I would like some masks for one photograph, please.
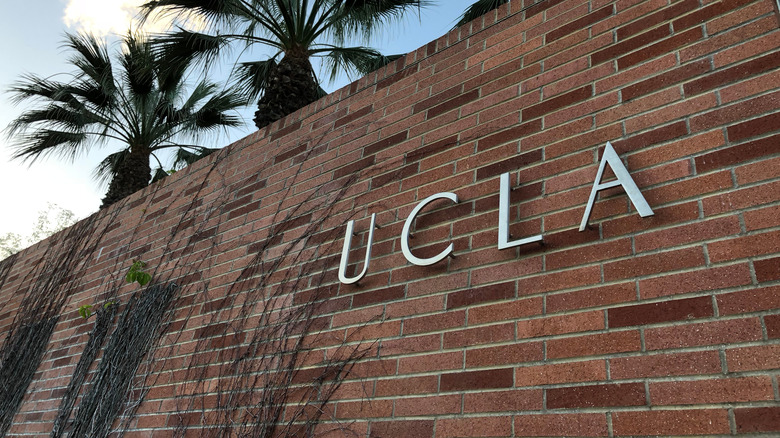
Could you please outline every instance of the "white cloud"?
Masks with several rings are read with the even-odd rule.
[[[137,30],[140,26],[140,6],[149,0],[67,0],[63,18],[64,23],[70,28],[99,36],[105,36],[109,34],[116,34],[123,35],[130,29]],[[143,24],[143,30],[147,32],[162,32],[172,27],[172,17],[154,17]]]

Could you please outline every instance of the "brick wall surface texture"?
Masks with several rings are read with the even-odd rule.
[[[174,336],[163,336],[152,354],[164,358],[126,436],[172,436],[175,423],[198,430],[202,416],[184,416],[190,358],[204,354],[218,375],[219,351],[242,343],[239,332],[207,344],[195,342],[221,332],[237,315],[223,304],[253,288],[246,266],[279,259],[292,245],[301,257],[282,261],[267,281],[270,288],[295,274],[302,278],[285,294],[296,302],[324,287],[329,298],[313,317],[318,327],[302,370],[313,369],[337,345],[367,345],[370,350],[335,393],[317,430],[322,436],[459,437],[698,435],[780,434],[780,60],[780,24],[773,0],[547,0],[515,1],[424,46],[389,65],[107,209],[93,218],[99,231],[62,283],[69,294],[52,337],[8,435],[49,435],[59,404],[95,320],[80,319],[76,308],[111,296],[126,297],[139,287],[123,281],[132,260],[144,260],[155,279],[178,283]],[[0,329],[6,338],[25,291],[48,274],[40,266],[51,248],[61,243],[62,233],[28,249],[0,269]],[[586,231],[578,230],[606,141],[611,142],[655,214],[642,219],[621,189],[601,192]],[[422,199],[439,192],[454,192],[460,202],[433,202],[418,216],[410,242],[415,256],[432,257],[453,242],[454,256],[428,267],[413,266],[402,256],[400,235],[407,216]],[[347,221],[356,219],[350,262],[361,268],[371,213],[378,215],[368,275],[355,285],[340,284],[337,273]],[[511,239],[543,234],[544,243],[497,250],[499,175],[511,173]]]

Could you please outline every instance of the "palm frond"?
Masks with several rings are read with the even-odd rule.
[[[21,79],[14,83],[8,91],[12,94],[11,100],[15,105],[29,99],[40,99],[45,102],[52,101],[62,101],[63,91],[69,85],[32,74],[23,74]]]
[[[341,71],[345,71],[350,79],[352,73],[358,73],[362,75],[370,73],[400,57],[400,55],[385,56],[373,49],[366,47],[345,47],[328,46],[314,51],[318,56],[322,56],[324,62],[323,66],[330,76],[330,80],[334,80]]]
[[[206,157],[221,149],[216,148],[198,147],[193,147],[193,151],[188,150],[183,147],[178,147],[172,165],[172,169],[180,169],[190,165],[201,159]]]
[[[119,165],[129,153],[129,149],[125,148],[117,152],[110,154],[100,162],[93,172],[93,176],[100,186],[106,186],[117,173],[119,168]]]
[[[163,179],[169,175],[167,171],[160,167],[158,167],[153,169],[151,183],[154,183]]]
[[[510,0],[478,0],[465,10],[464,13],[456,24],[456,26],[461,26],[470,22],[484,15],[506,3]]]
[[[236,114],[230,114],[230,112],[242,106],[246,105],[246,98],[231,90],[226,90],[212,96],[200,109],[193,114],[193,124],[191,128],[193,132],[198,131],[203,132],[223,128],[240,126],[243,120]]]
[[[180,28],[177,31],[165,34],[154,38],[152,42],[157,49],[157,57],[167,63],[179,65],[183,63],[187,64],[191,60],[203,61],[207,64],[215,59],[221,50],[225,49],[231,39],[223,36],[214,36],[202,33],[187,30]]]
[[[69,132],[80,132],[84,130],[87,125],[95,121],[92,114],[78,111],[55,104],[51,104],[43,108],[31,110],[24,113],[9,124],[10,135],[29,129],[33,129],[34,126],[40,124],[55,128]]]
[[[345,0],[340,2],[341,6],[338,12],[334,14],[328,26],[337,44],[342,44],[348,38],[354,36],[362,36],[364,40],[369,39],[379,26],[401,18],[405,14],[411,10],[415,9],[419,10],[432,4],[431,0]]]
[[[121,57],[122,73],[124,82],[133,96],[147,96],[155,87],[156,74],[155,67],[155,58],[151,50],[151,45],[147,43],[141,35],[130,33],[124,37],[124,44],[123,53]]]
[[[94,83],[95,87],[102,89],[104,94],[111,95],[115,90],[115,85],[111,60],[105,44],[100,42],[97,38],[91,35],[75,34],[66,33],[65,47],[73,50],[77,53],[69,59],[70,63],[77,67],[79,74],[88,78]]]
[[[146,3],[141,6],[142,15],[144,19],[148,19],[154,13],[160,13],[166,15],[174,15],[197,20],[203,20],[212,25],[218,25],[228,23],[238,14],[242,15],[246,15],[246,9],[240,0],[153,0]]]
[[[236,90],[244,94],[249,101],[254,101],[263,93],[274,70],[278,65],[276,60],[279,55],[279,52],[273,57],[266,60],[251,62],[246,62],[238,64],[233,73],[233,85]]]
[[[19,159],[33,163],[40,158],[52,155],[58,155],[68,159],[73,160],[86,149],[88,135],[83,132],[75,132],[61,131],[53,129],[39,129],[30,134],[23,136],[20,140],[13,155],[13,159]]]

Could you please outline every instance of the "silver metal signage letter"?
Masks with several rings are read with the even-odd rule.
[[[629,198],[641,217],[645,217],[654,215],[654,213],[643,196],[640,190],[621,161],[610,142],[607,142],[594,183],[579,230],[584,231],[587,225],[597,193],[602,190],[618,186],[622,186]],[[605,183],[600,183],[607,163],[618,179]]]
[[[412,254],[409,245],[410,231],[412,223],[421,210],[428,204],[439,199],[448,199],[457,204],[458,199],[456,194],[449,192],[445,192],[432,195],[426,198],[417,205],[411,212],[404,225],[401,238],[402,251],[406,259],[413,264],[419,266],[427,266],[432,265],[446,258],[453,250],[454,243],[450,243],[446,249],[434,257],[428,258],[418,258]]]
[[[349,261],[348,261],[355,221],[351,219],[348,223],[338,273],[338,277],[341,282],[345,284],[352,284],[357,282],[365,276],[369,266],[376,218],[376,214],[374,212],[371,216],[371,220],[365,257],[362,271],[356,276],[349,279],[346,275],[346,271]]]
[[[500,250],[531,243],[544,241],[542,235],[537,235],[509,242],[510,200],[510,194],[511,190],[510,183],[510,173],[504,173],[500,175],[499,215],[498,244],[498,249]]]

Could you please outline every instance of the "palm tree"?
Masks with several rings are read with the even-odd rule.
[[[467,9],[456,24],[456,26],[461,26],[473,20],[482,16],[508,2],[510,0],[478,0]]]
[[[110,180],[108,191],[101,204],[103,208],[148,185],[152,177],[150,161],[153,157],[159,166],[155,171],[155,180],[166,175],[157,152],[167,148],[177,148],[173,169],[210,153],[213,149],[193,144],[179,143],[179,139],[195,139],[242,123],[240,117],[229,113],[247,103],[236,91],[220,90],[219,86],[204,79],[199,81],[191,89],[185,85],[190,60],[183,57],[169,58],[153,50],[150,41],[142,35],[129,33],[123,40],[122,51],[118,55],[118,67],[114,68],[106,46],[92,36],[66,34],[65,46],[75,52],[69,61],[76,69],[67,83],[28,74],[10,89],[16,102],[31,101],[34,105],[10,124],[6,132],[17,143],[14,158],[33,161],[48,155],[59,155],[74,160],[94,146],[117,142],[124,146],[120,151],[109,155],[96,169],[96,177],[103,181]]]
[[[155,11],[186,18],[193,16],[206,25],[209,32],[204,33],[182,29],[164,35],[159,40],[166,53],[188,57],[195,53],[209,60],[234,42],[243,42],[247,47],[258,44],[273,48],[274,54],[268,59],[237,64],[235,78],[240,87],[252,101],[261,96],[254,121],[258,129],[314,101],[323,95],[311,62],[312,57],[321,58],[332,79],[340,72],[367,74],[398,57],[386,57],[375,50],[364,46],[344,47],[347,41],[356,37],[369,38],[381,24],[400,17],[409,9],[431,3],[426,0],[152,0],[144,5],[147,17]]]

